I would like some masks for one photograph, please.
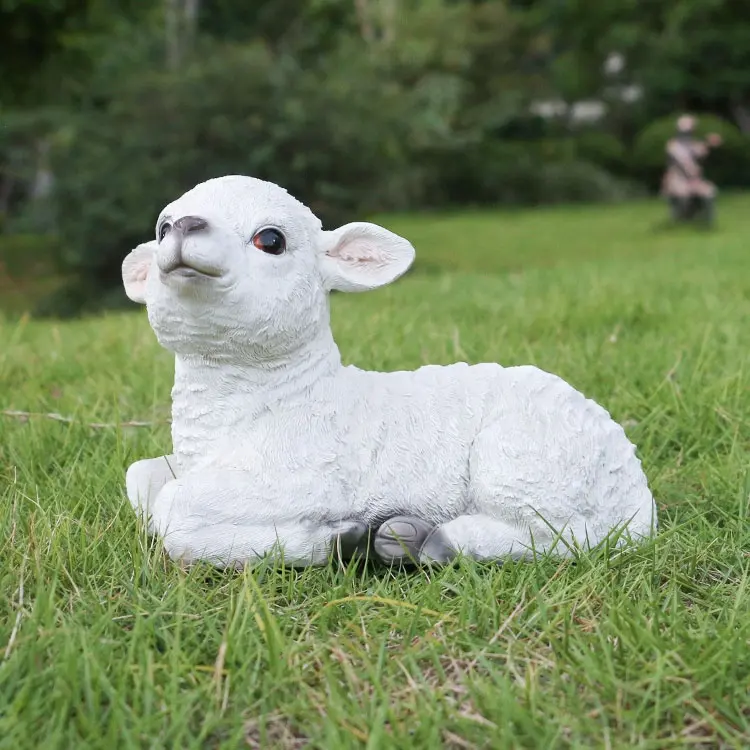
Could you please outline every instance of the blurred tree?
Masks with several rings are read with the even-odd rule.
[[[153,11],[154,3],[150,0],[0,0],[0,101],[5,109],[60,103],[79,93],[85,84],[88,75],[98,62],[91,40],[107,36],[125,23],[140,24],[147,15]]]
[[[551,35],[550,69],[552,82],[564,99],[581,98],[605,92],[614,75],[604,65],[613,52],[623,55],[623,69],[614,74],[619,81],[640,85],[644,99],[641,111],[648,117],[663,115],[681,108],[714,112],[733,119],[744,132],[750,132],[750,14],[746,0],[607,0],[597,3],[581,0],[539,0],[530,5],[529,15]]]
[[[138,0],[0,0],[0,153],[0,223],[14,207],[26,201],[34,204],[52,189],[54,182],[49,160],[51,145],[69,127],[69,119],[81,104],[96,98],[95,83],[114,48],[120,53],[117,69],[124,70],[133,60],[133,40],[144,40],[145,21],[153,10],[151,3]],[[43,210],[34,205],[34,217],[45,217],[38,229],[48,228],[48,217]]]
[[[689,110],[710,111],[733,119],[743,132],[750,133],[750,8],[745,0],[683,0],[678,4],[661,1],[651,12],[646,33],[641,41],[633,41],[633,49],[646,52],[636,65],[652,110],[663,115],[677,108]],[[631,35],[635,38],[637,21],[635,13],[631,22]]]
[[[172,70],[177,70],[185,61],[186,55],[194,43],[200,5],[200,0],[164,0],[164,16],[168,67]]]
[[[332,223],[383,208],[473,203],[530,202],[622,197],[632,190],[609,172],[649,178],[653,169],[629,146],[650,121],[681,108],[716,112],[750,132],[750,16],[739,0],[397,0],[0,0],[0,213],[15,217],[4,225],[60,231],[61,263],[96,294],[105,285],[119,286],[119,257],[145,236],[159,206],[199,180],[227,172],[245,172],[283,183]],[[584,100],[604,103],[605,118],[584,126],[573,120],[573,105]],[[554,105],[561,100],[563,116],[551,117],[537,105]],[[742,135],[732,153],[744,153]]]
[[[52,204],[63,243],[62,265],[81,279],[80,297],[100,294],[104,288],[120,287],[119,270],[121,259],[136,244],[152,236],[154,219],[162,206],[196,183],[222,174],[243,173],[280,183],[308,204],[330,226],[371,210],[412,205],[421,185],[417,172],[404,168],[409,162],[408,148],[421,117],[397,86],[385,84],[367,57],[348,58],[348,68],[336,63],[309,70],[302,69],[293,58],[276,55],[261,43],[250,45],[221,45],[178,71],[143,72],[123,82],[106,109],[79,119],[67,142],[59,144],[52,163],[58,180]]]

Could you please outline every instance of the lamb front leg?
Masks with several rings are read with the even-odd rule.
[[[259,561],[270,556],[294,567],[325,564],[336,551],[345,558],[355,551],[368,534],[368,526],[359,520],[333,518],[323,521],[307,518],[296,510],[280,510],[258,497],[249,472],[225,470],[189,474],[166,483],[151,506],[151,525],[155,533],[159,534],[170,557],[189,562],[203,560],[221,567],[240,566],[246,563]]]
[[[176,478],[177,472],[177,461],[173,454],[156,458],[139,460],[130,465],[126,473],[126,494],[133,508],[140,514],[144,513],[148,514],[148,507],[156,498],[159,493],[166,484]]]

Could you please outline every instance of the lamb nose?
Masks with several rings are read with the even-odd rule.
[[[174,227],[178,229],[181,233],[186,234],[190,232],[199,231],[207,227],[207,221],[197,216],[185,216],[174,222]]]

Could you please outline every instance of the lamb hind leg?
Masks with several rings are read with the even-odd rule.
[[[500,561],[506,559],[520,560],[532,558],[535,552],[544,551],[544,547],[534,543],[530,530],[518,528],[486,515],[479,514],[461,516],[439,526],[426,538],[419,552],[420,562],[448,563],[459,554],[480,561]]]
[[[420,552],[425,541],[435,529],[434,525],[418,517],[412,516],[395,516],[382,523],[375,535],[373,541],[373,550],[380,561],[387,564],[416,564],[419,560]]]
[[[535,546],[529,530],[525,531],[486,515],[463,515],[451,521],[435,526],[417,517],[403,516],[394,517],[383,523],[376,533],[373,546],[377,556],[384,563],[405,563],[428,562],[444,564],[454,559],[459,553],[477,560],[527,559],[543,549]]]

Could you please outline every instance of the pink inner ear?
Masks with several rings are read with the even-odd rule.
[[[374,264],[381,265],[388,260],[387,255],[378,247],[369,242],[361,240],[354,240],[350,242],[336,247],[329,253],[332,257],[336,257],[345,262],[361,265]]]
[[[138,266],[135,274],[134,275],[134,281],[139,282],[145,281],[147,279],[150,263],[145,262],[141,262]]]

